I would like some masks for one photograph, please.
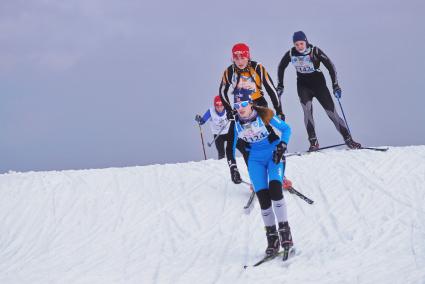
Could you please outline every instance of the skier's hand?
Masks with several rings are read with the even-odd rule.
[[[285,117],[286,118],[282,111],[280,110],[279,109],[276,113],[276,114],[281,120],[285,121]]]
[[[233,165],[230,165],[230,169],[231,177],[232,181],[236,184],[240,184],[242,181],[242,180],[239,173],[237,166],[235,164],[231,164]]]
[[[284,86],[278,86],[277,89],[277,94],[279,98],[282,96],[284,90]]]
[[[205,123],[202,118],[198,113],[195,117],[195,121],[199,122],[197,123],[201,125]]]
[[[280,142],[276,147],[276,148],[273,153],[273,162],[276,164],[280,163],[282,159],[283,155],[285,152],[287,148],[287,144],[283,142]]]
[[[226,114],[227,120],[234,120],[234,115],[236,114],[236,110],[231,109],[233,110],[229,111],[226,111]]]
[[[341,89],[338,84],[334,84],[333,87],[333,92],[335,97],[339,99],[340,97],[341,99],[342,93]]]

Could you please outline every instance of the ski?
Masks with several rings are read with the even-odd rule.
[[[347,145],[344,143],[340,143],[342,144],[338,144],[327,146],[321,147],[315,150],[307,151],[298,152],[288,153],[284,155],[285,157],[296,156],[300,156],[314,152],[317,152],[323,150],[337,147]]]
[[[281,257],[282,261],[286,261],[287,260],[291,257],[295,255],[296,253],[295,247],[290,247],[292,248],[286,248],[281,251],[280,251],[274,255],[270,256],[266,256],[264,257],[256,263],[252,265],[244,265],[244,269],[246,269],[249,267],[256,267],[260,265],[270,261],[278,257]]]
[[[385,152],[389,150],[389,148],[388,147],[384,148],[370,147],[362,147],[359,149],[363,149],[377,151]]]
[[[295,189],[296,188],[291,187],[287,190],[292,194],[294,194],[300,198],[305,201],[309,204],[313,204],[314,202],[313,200],[307,197]]]

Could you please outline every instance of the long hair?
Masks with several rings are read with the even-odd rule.
[[[268,125],[270,124],[270,120],[273,118],[274,114],[274,112],[270,109],[266,107],[259,106],[254,104],[253,106],[252,106],[254,110],[256,110],[258,114],[262,120],[266,125]]]

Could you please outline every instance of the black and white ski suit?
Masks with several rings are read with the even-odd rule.
[[[333,88],[339,87],[335,67],[327,55],[321,49],[316,46],[309,44],[305,53],[299,53],[294,47],[286,53],[281,60],[278,69],[278,88],[283,88],[284,80],[284,72],[289,63],[292,63],[296,69],[297,75],[297,86],[298,94],[304,113],[304,121],[310,142],[312,140],[317,139],[314,125],[312,101],[315,96],[325,110],[328,116],[332,121],[337,129],[346,141],[350,136],[346,125],[337,112],[332,98],[326,83],[324,75],[320,69],[320,62],[329,70]]]

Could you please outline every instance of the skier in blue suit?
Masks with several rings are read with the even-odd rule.
[[[284,174],[285,164],[284,155],[291,132],[289,125],[275,115],[271,109],[254,105],[250,96],[253,91],[245,89],[235,89],[234,106],[237,112],[235,120],[231,122],[226,150],[226,154],[231,174],[231,178],[234,183],[238,184],[242,182],[237,166],[235,158],[235,149],[238,138],[246,141],[247,161],[247,165],[250,178],[260,204],[262,217],[266,228],[266,233],[268,244],[266,251],[266,256],[278,254],[280,244],[284,249],[288,249],[293,246],[292,238],[287,216],[286,204],[283,196],[282,181]],[[281,137],[277,135],[273,128],[281,132]],[[276,219],[278,224],[278,230],[276,230]]]

